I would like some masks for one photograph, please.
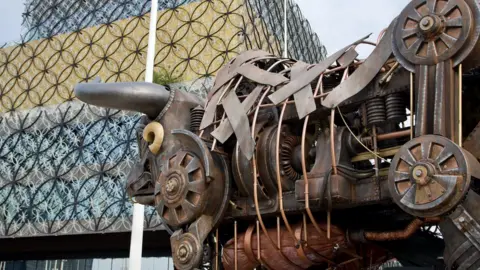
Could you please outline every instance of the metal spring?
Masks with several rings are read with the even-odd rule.
[[[202,119],[205,112],[204,108],[200,106],[197,106],[191,110],[191,119],[190,130],[193,132],[198,132],[199,130]]]
[[[406,104],[404,99],[401,93],[394,93],[385,97],[385,101],[386,115],[388,121],[397,122],[402,122],[406,120],[407,119],[406,110]]]
[[[382,123],[386,121],[386,113],[384,99],[381,97],[376,97],[366,102],[367,118],[367,125],[372,125]]]
[[[299,179],[300,179],[301,175],[293,169],[291,162],[291,158],[295,147],[300,144],[300,138],[296,136],[286,136],[283,140],[281,147],[280,158],[281,156],[281,166],[283,174],[288,178],[293,181]]]

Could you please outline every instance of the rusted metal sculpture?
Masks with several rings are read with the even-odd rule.
[[[394,247],[402,241],[421,239],[427,244],[445,243],[444,258],[433,263],[459,269],[480,269],[480,197],[473,188],[480,177],[478,128],[463,123],[480,121],[462,113],[463,104],[470,105],[477,101],[464,99],[463,71],[480,66],[480,6],[476,0],[413,0],[379,37],[378,45],[362,38],[317,64],[310,65],[290,59],[280,58],[263,51],[247,51],[234,58],[218,72],[214,85],[206,102],[182,91],[149,84],[135,83],[79,84],[76,89],[77,97],[91,104],[146,113],[138,130],[141,159],[129,175],[127,193],[138,202],[155,207],[171,233],[172,255],[177,269],[211,268],[216,269],[311,269],[362,269],[382,264],[392,256],[403,257]],[[404,259],[416,255],[420,262],[436,260],[440,254],[433,255],[412,245],[403,251]],[[366,60],[358,60],[355,47],[363,42],[377,46]],[[444,240],[433,238],[424,228],[439,225]]]

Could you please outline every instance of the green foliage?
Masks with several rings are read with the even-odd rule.
[[[168,85],[182,81],[180,77],[175,77],[168,71],[164,68],[160,68],[159,72],[155,71],[153,73],[153,83],[159,84],[162,85]]]

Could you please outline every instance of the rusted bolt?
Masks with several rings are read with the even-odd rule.
[[[168,193],[172,193],[177,189],[178,185],[178,184],[176,180],[169,179],[166,184],[166,190]]]

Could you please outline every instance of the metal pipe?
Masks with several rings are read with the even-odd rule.
[[[458,96],[459,94],[458,100],[459,104],[458,105],[458,109],[459,121],[458,126],[459,129],[458,134],[459,134],[458,143],[459,147],[462,147],[462,124],[462,116],[463,118],[462,111],[462,82],[462,72],[463,74],[462,68],[463,68],[461,63],[458,68],[459,70],[459,76],[458,74],[459,79],[459,83]]]
[[[216,270],[220,269],[218,267],[218,261],[219,251],[218,244],[219,240],[218,235],[218,227],[216,230],[215,241],[216,239],[215,244],[215,255],[216,253],[215,260],[215,270]]]
[[[237,251],[238,253],[237,236],[237,222],[235,219],[234,224],[234,264],[235,270],[239,269],[238,268],[238,258]]]
[[[332,163],[333,175],[337,175],[336,160],[335,152],[334,137],[334,123],[335,109],[333,108],[331,109],[330,124],[330,137],[331,155]]]
[[[284,104],[281,110],[279,118],[278,123],[276,138],[276,144],[275,148],[276,152],[275,154],[276,162],[276,172],[277,184],[279,203],[281,216],[290,235],[296,243],[300,243],[298,239],[296,239],[295,235],[288,221],[288,219],[285,213],[283,203],[283,194],[281,181],[280,164],[280,139],[282,123],[288,99],[284,103]]]
[[[382,141],[387,140],[400,138],[409,136],[411,134],[411,130],[405,130],[401,131],[398,131],[389,133],[381,134],[377,135],[377,141]]]
[[[417,219],[413,220],[405,229],[397,231],[383,232],[364,232],[364,236],[366,240],[377,241],[383,241],[400,240],[409,238],[412,235],[423,225],[426,223],[436,223],[440,222],[441,218],[437,217],[427,218],[425,220]]]
[[[413,139],[413,135],[414,131],[413,126],[414,128],[414,103],[414,85],[413,74],[414,73],[410,72],[410,139]]]

